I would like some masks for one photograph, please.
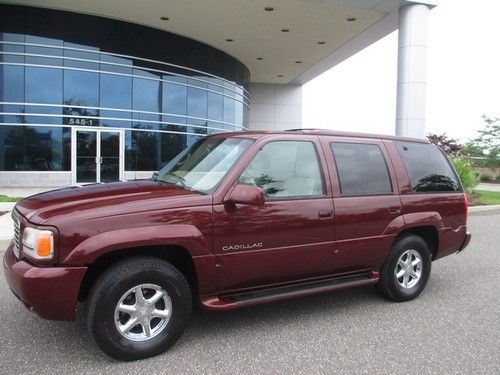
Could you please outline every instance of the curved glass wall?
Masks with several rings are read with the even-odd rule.
[[[202,135],[246,129],[248,121],[249,99],[245,86],[248,82],[248,70],[238,61],[222,52],[192,40],[172,34],[128,23],[73,13],[17,6],[0,5],[0,171],[71,171],[71,151],[72,127],[82,128],[117,129],[123,130],[124,170],[150,171],[158,169]]]

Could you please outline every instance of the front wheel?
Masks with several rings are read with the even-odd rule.
[[[87,305],[87,326],[99,347],[108,355],[119,360],[135,360],[150,357],[161,353],[173,345],[185,328],[191,313],[192,305],[190,288],[186,280],[178,270],[166,261],[151,257],[137,257],[122,261],[112,266],[99,277],[92,288]]]
[[[414,235],[406,235],[395,242],[389,254],[387,259],[380,272],[380,279],[376,289],[385,297],[396,302],[408,301],[414,299],[420,295],[425,287],[430,275],[431,267],[431,256],[427,244],[421,237]]]

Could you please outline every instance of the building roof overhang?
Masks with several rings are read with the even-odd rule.
[[[6,0],[5,3],[42,7],[102,16],[134,23],[182,35],[210,45],[235,57],[249,68],[252,82],[267,83],[288,83],[303,84],[307,82],[395,30],[398,25],[398,9],[406,4],[420,3],[435,7],[436,0],[411,1],[407,0],[203,0],[150,0],[146,1],[126,0],[44,0],[43,3],[36,0]]]

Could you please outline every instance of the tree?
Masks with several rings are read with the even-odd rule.
[[[484,115],[482,117],[486,124],[484,129],[478,131],[479,135],[471,141],[467,143],[467,149],[473,152],[477,153],[478,151],[482,151],[482,156],[487,155],[489,159],[496,160],[500,153],[500,117],[491,118]]]
[[[478,136],[465,144],[462,151],[463,154],[469,156],[482,158],[482,161],[476,161],[476,164],[492,167],[496,166],[500,166],[500,117],[491,118],[484,115],[482,117],[485,123],[484,129],[478,131]]]
[[[458,155],[460,151],[461,147],[455,139],[449,137],[444,133],[440,135],[436,134],[431,134],[427,135],[427,139],[432,143],[436,145],[442,149],[449,157],[454,157]]]

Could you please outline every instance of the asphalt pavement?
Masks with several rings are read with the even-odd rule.
[[[431,278],[424,293],[415,301],[404,303],[391,303],[380,298],[372,287],[322,295],[223,313],[196,311],[186,332],[168,352],[154,358],[130,363],[121,363],[102,354],[79,322],[58,322],[42,320],[28,312],[9,291],[2,272],[0,272],[0,374],[191,374],[320,374],[346,373],[443,374],[500,374],[500,285],[498,279],[500,272],[500,211],[473,213],[469,219],[470,230],[473,235],[471,243],[463,253],[445,258],[433,263]]]

